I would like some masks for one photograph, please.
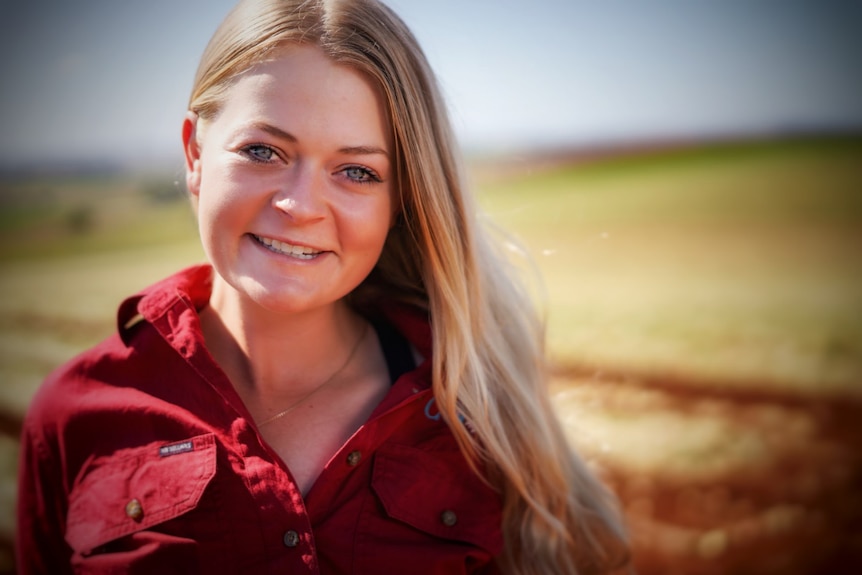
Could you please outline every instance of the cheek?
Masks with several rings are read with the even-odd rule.
[[[395,222],[397,213],[394,207],[394,203],[391,199],[391,194],[389,194],[384,201],[381,201],[374,215],[374,225],[372,226],[369,218],[369,229],[369,235],[373,235],[375,241],[378,245],[380,250]]]
[[[198,217],[207,221],[230,221],[241,214],[243,204],[248,202],[243,202],[242,186],[230,172],[214,170],[202,173],[201,189],[198,199]]]
[[[223,255],[232,253],[235,249],[233,242],[244,230],[243,220],[247,212],[242,206],[242,202],[238,201],[237,186],[231,185],[217,174],[210,173],[203,176],[201,192],[196,199],[197,207],[196,212],[197,216],[198,232],[205,252],[211,261],[216,261]]]
[[[373,255],[374,260],[371,265],[375,264],[393,222],[391,204],[388,200],[378,199],[361,208],[348,211],[348,218],[342,227],[342,237],[355,247],[360,249],[370,257]]]

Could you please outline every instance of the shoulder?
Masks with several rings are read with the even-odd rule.
[[[66,414],[77,409],[77,404],[93,387],[98,386],[99,373],[109,371],[111,365],[121,365],[128,356],[129,351],[116,334],[83,352],[52,371],[40,386],[30,403],[25,420],[25,426],[40,426],[52,420],[64,419]]]
[[[80,419],[90,413],[115,409],[122,411],[122,403],[130,399],[130,394],[140,390],[164,364],[163,360],[171,355],[171,351],[164,339],[147,321],[142,321],[141,311],[154,315],[171,300],[200,298],[196,291],[204,291],[208,299],[208,286],[198,288],[210,274],[209,266],[198,266],[180,272],[149,287],[123,301],[117,312],[117,331],[96,345],[83,351],[51,372],[42,383],[31,401],[24,421],[25,431],[39,435],[53,428],[61,428],[71,421]]]

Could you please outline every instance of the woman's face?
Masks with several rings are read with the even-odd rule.
[[[315,46],[290,45],[280,50],[275,58],[240,76],[228,92],[218,116],[205,122],[189,114],[183,132],[187,163],[187,182],[196,206],[203,246],[217,273],[243,296],[269,310],[290,313],[332,304],[353,290],[370,272],[378,260],[395,215],[394,175],[390,129],[381,97],[367,78],[354,69],[334,64]]]

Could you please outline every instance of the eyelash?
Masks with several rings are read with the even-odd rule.
[[[251,144],[241,148],[240,150],[246,158],[254,162],[264,164],[269,163],[278,155],[272,147],[262,144]],[[267,159],[259,158],[253,151],[256,150],[265,150],[271,154],[271,157]]]
[[[350,165],[340,171],[352,182],[360,184],[382,183],[382,179],[373,169],[358,165]],[[243,155],[253,162],[261,164],[267,164],[273,161],[274,157],[278,157],[278,153],[270,146],[263,144],[251,144],[240,148]],[[346,172],[360,170],[364,179],[351,178],[347,176]],[[260,157],[253,152],[256,150],[265,150],[272,155],[266,159]]]
[[[382,183],[382,180],[378,174],[369,168],[356,165],[350,165],[340,171],[353,182],[360,184]],[[350,171],[354,171],[358,170],[362,172],[362,177],[368,179],[356,179],[349,177],[346,173]]]

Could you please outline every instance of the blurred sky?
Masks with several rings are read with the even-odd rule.
[[[466,148],[518,149],[538,145],[565,144],[579,145],[619,140],[729,134],[823,127],[862,127],[862,1],[845,0],[388,0],[416,33],[440,78],[451,108],[455,125]],[[196,64],[208,38],[232,5],[234,0],[154,0],[127,2],[115,0],[0,0],[0,165],[39,164],[53,160],[123,161],[138,164],[178,160],[180,152],[179,129]]]

